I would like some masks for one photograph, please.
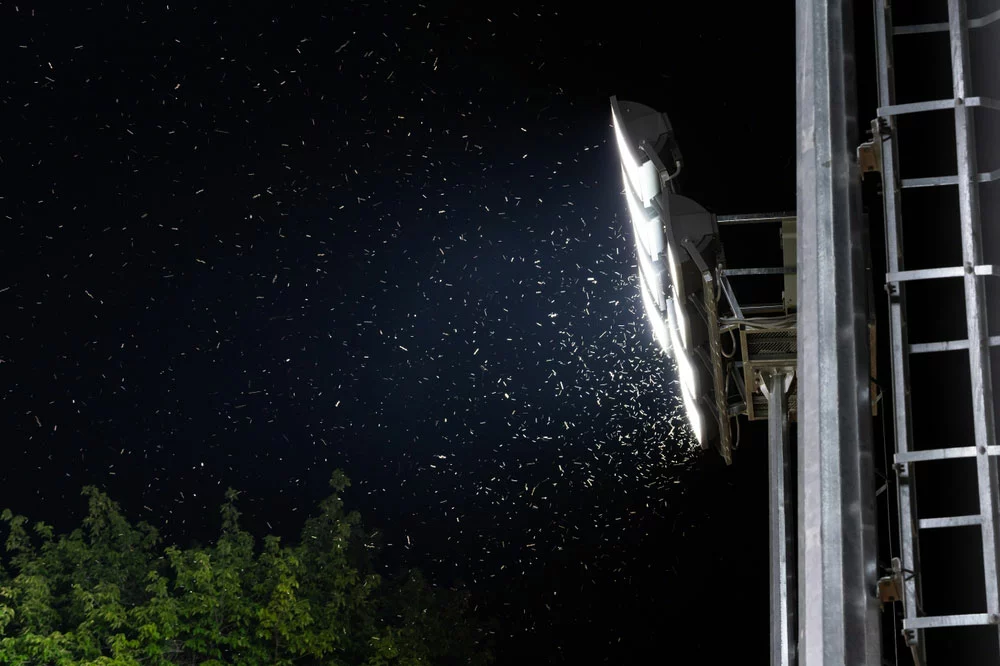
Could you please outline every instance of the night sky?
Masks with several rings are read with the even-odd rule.
[[[168,542],[212,541],[225,487],[240,488],[250,531],[294,538],[338,466],[354,480],[347,501],[379,535],[386,569],[417,565],[439,584],[467,586],[484,616],[496,617],[498,663],[618,663],[684,647],[721,659],[768,654],[766,438],[744,421],[741,446],[732,469],[697,451],[682,414],[673,368],[656,348],[642,310],[608,103],[612,93],[668,111],[686,159],[681,190],[719,214],[794,210],[794,5],[733,4],[723,16],[714,3],[638,6],[340,3],[0,4],[5,39],[0,104],[5,130],[0,143],[0,442],[0,505],[71,530],[83,512],[82,486],[95,483],[119,501],[131,519],[159,523]]]

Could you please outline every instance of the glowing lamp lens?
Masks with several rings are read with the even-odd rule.
[[[633,153],[626,140],[618,121],[617,117],[613,112],[612,116],[617,146],[622,162],[630,172],[635,171],[639,165]]]
[[[653,329],[654,336],[664,353],[671,354],[671,341],[668,328],[659,311],[650,293],[645,277],[640,272],[640,288],[645,311]]]
[[[653,259],[662,253],[665,245],[661,219],[652,209],[645,208],[636,198],[626,178],[625,180],[625,192],[630,216],[638,238],[643,243],[643,248]]]
[[[626,179],[631,185],[636,194],[644,203],[648,201],[659,192],[659,175],[651,161],[640,162],[626,140],[616,116],[612,114],[613,122],[617,145]]]
[[[680,337],[683,348],[687,349],[690,343],[690,336],[688,323],[683,303],[684,301],[683,286],[679,279],[678,262],[675,258],[673,246],[668,243],[666,247],[671,280],[676,300],[675,316]]]
[[[705,433],[703,416],[694,398],[682,387],[682,395],[686,413],[692,429],[699,444],[703,444]]]
[[[682,396],[688,420],[694,433],[700,444],[703,442],[705,434],[704,418],[699,408],[695,397],[698,393],[697,374],[686,351],[680,345],[679,335],[674,316],[680,310],[673,299],[668,299],[668,313],[671,318],[668,326],[673,346],[677,351],[673,356],[677,364]]]
[[[668,311],[671,324],[668,328],[670,333],[672,346],[678,351],[674,355],[678,368],[679,379],[684,387],[694,396],[698,394],[697,376],[688,354],[681,343],[677,326],[676,315],[679,309],[674,299],[668,299]]]

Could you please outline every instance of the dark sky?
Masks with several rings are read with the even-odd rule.
[[[794,8],[789,2],[765,11],[753,4],[691,3],[681,14],[664,3],[642,6],[338,3],[79,4],[1,6],[0,22],[7,27],[2,72],[0,335],[0,504],[68,530],[82,513],[81,486],[95,483],[121,502],[129,517],[160,523],[169,542],[211,541],[224,488],[241,488],[250,529],[293,537],[339,466],[354,480],[349,502],[384,539],[386,566],[419,565],[441,584],[468,584],[485,613],[499,618],[499,663],[617,663],[678,646],[712,650],[720,659],[767,653],[767,470],[759,427],[749,430],[732,469],[694,451],[680,408],[673,371],[657,351],[642,314],[607,102],[612,93],[668,111],[687,159],[682,190],[719,214],[794,209]]]

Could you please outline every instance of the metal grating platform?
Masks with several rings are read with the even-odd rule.
[[[746,348],[750,358],[759,359],[773,358],[778,359],[795,358],[797,341],[796,330],[792,330],[747,330],[743,332],[746,339]]]
[[[796,365],[797,330],[793,328],[781,329],[744,329],[739,332],[744,360],[743,377],[746,395],[754,395],[747,407],[747,416],[750,421],[768,419],[768,398],[764,395],[755,392],[756,386],[774,370],[789,369],[794,372]],[[788,397],[788,415],[791,422],[797,421],[797,394],[794,383]]]

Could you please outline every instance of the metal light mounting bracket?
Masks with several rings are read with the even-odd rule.
[[[679,146],[673,133],[672,127],[669,127],[669,122],[667,119],[668,129],[664,139],[666,143],[666,147],[673,162],[674,170],[672,173],[668,171],[657,150],[648,140],[644,139],[640,142],[639,147],[642,151],[652,162],[660,177],[661,187],[664,187],[679,175],[683,166],[683,158],[681,154]],[[670,189],[674,190],[672,184]]]
[[[880,578],[877,582],[877,595],[881,604],[897,602],[902,600],[903,583],[901,561],[897,556],[892,559],[892,570],[890,575]]]
[[[728,411],[728,396],[726,392],[725,371],[723,366],[724,360],[721,348],[721,335],[718,318],[716,279],[712,270],[702,256],[697,247],[689,238],[684,238],[680,243],[692,259],[700,272],[704,283],[702,289],[707,322],[713,389],[715,403],[714,407],[719,429],[719,451],[727,465],[732,463],[732,439]]]
[[[777,371],[784,375],[784,392],[788,393],[791,388],[795,375],[795,365],[789,366],[775,366],[765,370],[756,370],[756,375],[757,387],[767,400],[770,400],[770,379]]]
[[[873,172],[882,172],[883,159],[882,154],[882,143],[888,135],[888,127],[883,118],[876,118],[871,121],[871,129],[866,132],[871,139],[859,145],[856,152],[858,162],[862,174]]]

